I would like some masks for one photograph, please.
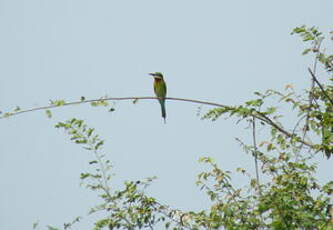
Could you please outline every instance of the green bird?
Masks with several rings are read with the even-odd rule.
[[[164,119],[164,123],[166,123],[166,114],[165,103],[165,99],[167,92],[167,88],[166,83],[164,80],[162,73],[158,72],[154,72],[156,73],[150,73],[148,74],[154,77],[154,89],[155,95],[160,99],[158,99],[161,106],[161,110],[163,119]]]

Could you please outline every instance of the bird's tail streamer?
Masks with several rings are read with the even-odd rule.
[[[161,100],[159,101],[161,105],[161,109],[163,120],[164,118],[164,123],[166,123],[166,113],[165,104],[165,100]]]

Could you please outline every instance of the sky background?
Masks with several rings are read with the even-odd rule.
[[[0,0],[0,111],[10,111],[17,105],[23,108],[28,108],[47,105],[50,99],[78,100],[82,95],[89,99],[105,96],[153,96],[152,79],[147,73],[157,71],[163,72],[168,85],[168,96],[206,100],[229,105],[239,104],[254,97],[253,92],[271,88],[281,90],[288,84],[293,84],[300,92],[309,85],[309,77],[306,69],[312,62],[312,58],[300,56],[304,45],[297,36],[290,36],[291,29],[304,24],[317,26],[326,34],[332,30],[332,17],[333,1],[327,0],[310,1],[306,0],[280,1],[255,0],[251,1],[146,0],[136,1],[94,0]],[[130,102],[116,102],[116,112],[108,113],[102,108],[93,108],[88,105],[73,106],[54,110],[53,119],[47,119],[43,112],[35,112],[1,120],[0,171],[0,230],[30,229],[36,220],[43,226],[48,224],[60,227],[79,215],[85,217],[90,207],[99,202],[95,194],[79,186],[79,174],[87,170],[91,154],[69,141],[63,131],[53,128],[55,123],[74,117],[83,119],[99,133],[106,141],[104,150],[114,165],[114,188],[119,189],[124,180],[136,180],[151,176],[159,177],[148,191],[160,200],[176,208],[187,210],[207,207],[207,199],[195,184],[196,175],[204,168],[197,162],[200,156],[212,156],[223,169],[231,170],[237,167],[244,167],[253,170],[253,160],[240,149],[234,137],[239,137],[248,140],[249,130],[244,130],[245,124],[236,125],[234,120],[202,121],[197,115],[198,105],[183,102],[167,101],[167,124],[163,124],[158,103],[154,101],[140,101],[134,105]],[[331,180],[329,161],[321,161],[319,173],[321,181]],[[93,222],[87,216],[76,229],[91,229]],[[237,180],[241,185],[246,180]],[[203,107],[204,112],[210,107]]]

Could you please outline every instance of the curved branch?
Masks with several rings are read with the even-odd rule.
[[[83,100],[76,101],[65,103],[61,105],[52,105],[33,108],[25,110],[22,110],[10,113],[6,113],[2,116],[0,118],[1,119],[21,114],[30,112],[43,110],[54,109],[60,107],[88,103],[104,101],[112,101],[135,100],[154,100],[159,98],[155,97],[139,96],[141,97],[108,97],[99,99]],[[295,136],[295,135],[289,132],[276,123],[268,117],[263,113],[254,110],[252,114],[248,115],[260,120],[269,125],[275,128],[286,136],[286,137],[291,138]],[[235,107],[222,104],[218,103],[211,102],[199,100],[180,98],[170,97],[166,97],[165,100],[180,101],[187,102],[206,105],[224,108],[230,109],[234,109]],[[297,140],[301,143],[309,147],[313,148],[314,146],[310,143],[303,140]]]
[[[331,98],[330,97],[326,92],[322,85],[321,84],[318,80],[315,75],[309,67],[308,70],[313,79],[319,87],[322,92],[325,96],[330,102],[333,106],[333,99]]]
[[[16,111],[14,112],[8,113],[0,117],[0,119],[1,119],[14,116],[25,113],[43,110],[54,109],[59,107],[75,105],[88,103],[104,101],[112,101],[133,100],[149,100],[158,99],[158,97],[157,97],[138,96],[140,97],[109,97],[97,99],[83,100],[76,101],[65,103],[61,105],[52,105],[33,108],[25,110]],[[179,98],[169,97],[164,98],[167,100],[171,100],[189,102],[200,104],[203,104],[212,106],[228,108],[233,108],[230,106],[224,105],[222,104],[209,102],[205,101],[189,99]]]

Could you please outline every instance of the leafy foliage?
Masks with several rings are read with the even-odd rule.
[[[90,209],[90,214],[99,213],[102,217],[94,224],[94,230],[110,229],[152,229],[159,228],[179,230],[184,229],[228,229],[232,230],[259,229],[323,229],[333,230],[333,209],[331,204],[333,192],[333,181],[321,184],[316,178],[316,170],[319,166],[313,162],[313,157],[321,151],[328,159],[333,153],[333,89],[332,85],[333,55],[327,55],[321,47],[324,40],[323,34],[315,27],[300,26],[294,29],[292,34],[298,34],[308,46],[303,52],[304,55],[314,54],[314,67],[309,71],[312,87],[301,94],[294,91],[293,86],[287,85],[285,91],[268,90],[264,92],[255,92],[255,98],[237,106],[223,106],[209,110],[202,118],[215,121],[223,116],[236,118],[240,121],[248,123],[253,136],[253,143],[248,144],[238,140],[245,153],[251,153],[255,160],[256,175],[249,174],[245,169],[239,168],[234,172],[226,171],[219,167],[215,161],[209,157],[200,158],[200,162],[208,166],[208,170],[199,174],[197,180],[198,187],[205,192],[211,202],[206,209],[195,211],[182,211],[163,204],[155,198],[147,195],[146,189],[152,184],[154,177],[136,181],[126,181],[122,189],[115,189],[111,187],[112,171],[112,165],[102,152],[104,141],[96,134],[94,129],[87,126],[84,121],[75,118],[56,124],[57,128],[64,129],[74,143],[93,153],[95,159],[88,163],[93,168],[92,172],[81,173],[81,180],[86,187],[97,193],[101,199],[101,203]],[[236,187],[232,180],[234,173],[241,174],[250,180],[246,186]],[[289,113],[295,116],[293,125],[288,127],[283,122],[285,115],[291,121],[288,114],[283,112],[278,105],[284,106],[290,109]],[[317,62],[321,65],[328,75],[327,79],[317,79],[316,74]],[[103,98],[92,102],[92,106],[109,106],[107,102]],[[256,131],[258,128],[267,130],[268,136],[259,139]],[[70,228],[81,219],[79,217],[70,223],[65,224],[65,229]],[[51,103],[56,106],[62,106],[65,102],[61,100]],[[83,96],[80,101],[87,102]],[[52,116],[51,112],[46,111],[47,115]],[[48,229],[57,229],[48,225]],[[34,228],[38,227],[37,223]]]

